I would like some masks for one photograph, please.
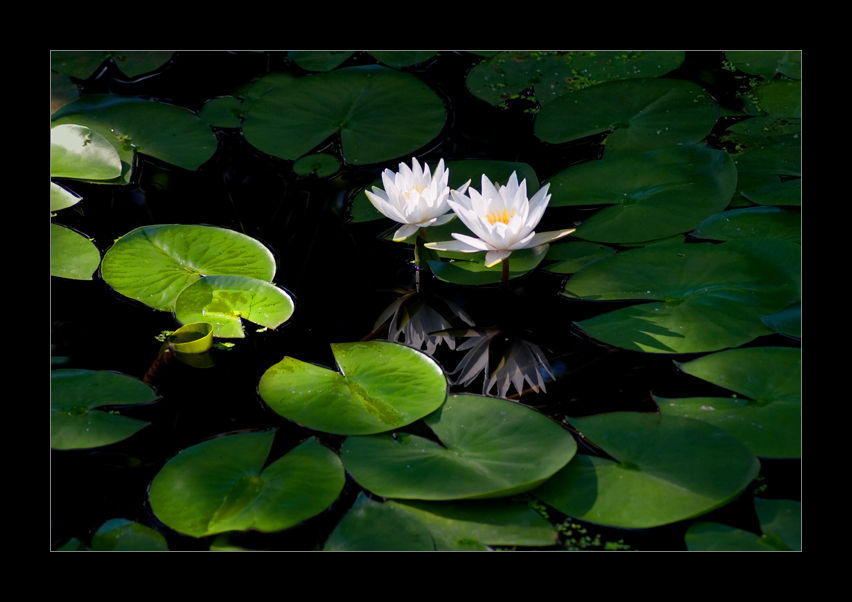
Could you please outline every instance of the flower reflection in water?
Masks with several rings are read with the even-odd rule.
[[[457,347],[459,351],[470,350],[450,375],[453,383],[469,386],[482,372],[484,376],[482,394],[508,398],[509,388],[514,387],[517,397],[523,396],[526,387],[536,392],[546,392],[544,373],[548,375],[550,380],[555,380],[554,372],[542,351],[537,345],[510,334],[498,327],[487,329],[472,329],[458,335],[469,339]]]
[[[458,305],[447,299],[433,294],[421,294],[409,289],[402,289],[403,295],[385,309],[376,322],[374,331],[390,319],[388,326],[388,340],[398,342],[424,351],[431,356],[440,344],[445,344],[453,351],[456,347],[455,338],[446,331],[460,326],[459,319],[472,327],[473,321]]]

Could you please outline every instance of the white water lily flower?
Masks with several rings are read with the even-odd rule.
[[[451,234],[457,240],[425,244],[427,248],[443,251],[458,251],[468,253],[486,251],[485,266],[491,267],[509,257],[513,251],[540,246],[572,233],[575,229],[538,233],[534,232],[551,198],[548,193],[549,183],[542,188],[528,201],[525,180],[518,184],[516,172],[512,173],[508,184],[497,189],[486,175],[482,175],[482,193],[470,188],[468,196],[452,190],[452,200],[447,201],[455,213],[478,238],[456,233]]]
[[[423,227],[442,225],[453,219],[455,215],[450,212],[449,200],[450,190],[448,184],[449,170],[445,170],[443,159],[440,160],[433,176],[426,164],[422,169],[416,158],[413,158],[411,169],[404,163],[399,163],[399,171],[395,173],[386,168],[382,176],[384,191],[374,186],[372,192],[365,191],[368,198],[378,211],[387,217],[404,225],[396,231],[393,240],[399,242],[409,237]],[[460,188],[461,193],[467,189],[469,182]]]

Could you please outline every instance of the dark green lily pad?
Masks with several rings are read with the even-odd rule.
[[[52,127],[64,124],[76,124],[86,126],[97,132],[109,141],[120,154],[123,166],[122,176],[117,179],[120,183],[127,183],[133,152],[138,151],[187,170],[195,170],[213,156],[219,143],[207,124],[190,111],[179,107],[137,98],[97,94],[92,94],[80,98],[62,107],[51,116]]]
[[[801,551],[801,503],[792,500],[755,498],[755,507],[760,523],[761,535],[714,522],[699,521],[692,524],[685,535],[685,541],[689,551]]]
[[[644,153],[622,153],[572,167],[550,179],[551,207],[604,204],[613,206],[602,209],[577,227],[574,237],[596,242],[631,243],[655,240],[692,230],[706,218],[725,209],[736,191],[737,171],[728,153],[704,147],[678,146]]]
[[[556,261],[557,263],[546,265],[544,269],[549,272],[564,274],[574,274],[583,266],[593,260],[610,255],[616,251],[610,247],[590,242],[578,241],[572,242],[551,244],[546,255],[545,259],[549,261]]]
[[[703,221],[692,234],[698,238],[727,241],[749,238],[776,238],[797,242],[801,242],[801,216],[799,212],[771,206],[760,206],[727,211],[712,216]]]
[[[340,163],[337,158],[328,154],[320,153],[318,154],[305,156],[295,162],[293,169],[295,173],[301,176],[305,176],[313,174],[319,177],[327,177],[335,174],[340,168]]]
[[[135,405],[155,401],[158,397],[151,387],[139,380],[126,375],[105,371],[95,371],[71,369],[62,369],[51,371],[51,447],[55,449],[78,449],[98,447],[124,440],[146,427],[150,423],[98,409],[107,406]]]
[[[308,440],[264,468],[272,445],[275,431],[228,435],[205,441],[184,450],[169,460],[152,481],[149,492],[151,508],[159,519],[174,530],[198,537],[229,531],[255,529],[265,533],[289,528],[324,511],[339,495],[345,482],[344,472],[338,456],[313,439]]]
[[[132,78],[156,70],[169,61],[173,55],[173,51],[51,51],[51,70],[81,79],[87,79],[99,68],[104,61],[112,59],[124,74]]]
[[[395,69],[399,69],[419,64],[428,60],[438,53],[434,51],[371,51],[370,54],[377,60],[387,66]]]
[[[403,432],[347,438],[340,453],[346,469],[361,486],[382,497],[428,500],[446,500],[505,497],[526,491],[537,486],[569,462],[576,452],[576,442],[563,428],[545,416],[529,408],[505,400],[471,395],[452,395],[440,409],[423,419],[441,443]]]
[[[725,51],[726,58],[736,67],[743,72],[761,76],[765,79],[770,80],[778,73],[794,79],[801,79],[801,51]]]
[[[175,302],[175,314],[178,320],[185,324],[195,322],[208,322],[214,326],[213,336],[228,338],[244,338],[244,333],[242,323],[243,319],[267,328],[277,328],[292,316],[294,309],[293,300],[285,291],[266,281],[242,276],[208,276],[198,280],[181,291]]]
[[[205,122],[210,125],[222,128],[240,128],[242,125],[242,117],[245,113],[247,106],[241,98],[230,96],[210,99],[202,107],[199,113],[199,117]]]
[[[753,115],[772,115],[796,118],[801,118],[801,97],[802,93],[800,81],[781,81],[780,80],[759,82],[747,93],[743,97],[746,112]]]
[[[556,533],[553,526],[532,509],[521,504],[505,500],[490,500],[449,503],[444,502],[388,501],[382,504],[371,500],[361,492],[354,506],[333,531],[323,549],[334,551],[414,551],[453,550],[460,551],[485,550],[487,545],[549,546],[555,543]]]
[[[656,150],[682,144],[695,144],[709,134],[719,117],[719,107],[708,93],[695,84],[681,80],[640,78],[605,83],[564,95],[545,105],[536,117],[535,134],[543,141],[555,144],[567,142],[606,132],[612,132],[607,139],[605,152]]]
[[[108,140],[89,128],[74,124],[58,125],[51,129],[51,177],[59,177],[94,180],[110,180],[121,175],[122,168],[119,154]]]
[[[162,311],[173,311],[177,297],[186,287],[205,276],[222,275],[244,276],[270,282],[275,274],[275,261],[271,252],[261,242],[234,231],[218,227],[186,225],[156,225],[137,228],[119,239],[105,254],[102,266],[102,278],[119,293]]]
[[[576,324],[598,341],[626,349],[657,353],[690,353],[714,351],[738,346],[772,332],[760,319],[800,300],[801,247],[793,242],[774,239],[747,239],[718,244],[657,245],[620,253],[588,264],[567,281],[564,293],[567,297],[591,300],[627,300],[654,301],[613,311]]]
[[[798,135],[791,135],[777,140],[758,143],[747,151],[739,155],[735,159],[738,171],[759,171],[784,176],[801,176],[801,141]]]
[[[425,416],[440,406],[446,398],[447,384],[443,370],[433,359],[421,352],[406,346],[384,342],[361,342],[330,345],[341,373],[288,357],[268,369],[261,378],[258,389],[262,399],[278,414],[314,430],[345,435],[354,435],[378,433],[407,425]]]
[[[789,336],[801,339],[801,303],[795,303],[786,308],[772,314],[760,317],[763,323],[776,332]]]
[[[538,178],[532,168],[527,163],[487,160],[462,160],[445,162],[445,167],[450,172],[448,184],[451,189],[457,189],[469,181],[474,188],[479,189],[482,175],[487,175],[493,183],[505,185],[513,172],[517,173],[518,182],[526,180],[528,197],[534,195],[540,187]],[[356,223],[382,219],[387,219],[370,202],[362,189],[354,198],[351,211],[352,221]],[[380,188],[384,186],[380,177],[365,189],[371,190],[373,186]],[[456,231],[472,235],[466,228],[462,229],[442,231],[443,232]],[[438,162],[427,163],[433,173]],[[427,229],[427,234],[436,231],[434,227]],[[440,239],[430,238],[429,242],[436,242]],[[454,226],[460,225],[460,220],[452,220],[459,223]],[[440,240],[450,240],[449,236]]]
[[[351,57],[355,53],[351,51],[292,51],[288,53],[288,57],[296,63],[300,68],[310,71],[329,71],[337,67]]]
[[[580,455],[533,493],[541,500],[570,516],[593,523],[626,528],[650,528],[698,516],[729,503],[757,477],[760,467],[758,460],[743,446],[723,430],[701,421],[666,415],[619,412],[572,420],[570,425],[616,460],[594,456]]]
[[[760,205],[775,206],[779,205],[800,206],[802,193],[801,178],[783,180],[779,175],[761,172],[739,171],[738,190],[739,194],[749,201]]]
[[[801,350],[792,348],[763,348],[755,347],[717,352],[687,363],[675,363],[684,372],[733,391],[738,394],[731,398],[711,398],[657,399],[661,412],[703,420],[726,430],[758,456],[776,458],[796,458],[801,456]]]
[[[466,257],[443,262],[439,261],[429,260],[428,265],[437,278],[443,281],[464,285],[478,285],[495,284],[501,282],[502,276],[502,264],[498,264],[490,268],[485,267],[484,262],[485,256],[484,252],[463,254],[455,252],[455,256],[466,255]],[[545,244],[538,247],[513,252],[508,259],[509,265],[509,278],[513,279],[527,274],[536,268],[546,256],[549,245]],[[451,253],[439,252],[443,256]]]
[[[122,518],[116,518],[105,522],[92,537],[92,550],[97,551],[167,551],[168,547],[165,537],[150,527]]]
[[[51,275],[76,280],[91,280],[93,274],[97,269],[101,259],[99,250],[90,239],[75,231],[51,222],[50,230],[51,234]]]
[[[285,159],[294,160],[313,150],[334,135],[339,134],[344,161],[352,166],[382,162],[412,154],[439,135],[446,120],[446,111],[442,101],[430,88],[412,75],[376,66],[347,68],[303,77],[284,82],[279,80],[249,107],[243,127],[244,136],[252,145],[266,153]],[[263,77],[255,86],[267,87]]]

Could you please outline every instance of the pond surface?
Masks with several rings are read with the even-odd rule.
[[[541,184],[572,167],[605,157],[604,133],[552,144],[536,136],[536,121],[545,109],[529,87],[498,106],[473,94],[469,80],[473,67],[489,58],[465,52],[443,52],[400,70],[432,89],[447,111],[440,133],[412,152],[358,165],[347,161],[346,142],[335,134],[311,150],[336,157],[343,165],[327,176],[296,175],[293,161],[257,149],[239,127],[212,127],[218,146],[211,158],[192,171],[138,151],[128,183],[100,184],[70,179],[55,180],[84,199],[81,203],[56,213],[52,221],[85,234],[104,256],[115,241],[137,228],[157,224],[196,224],[232,229],[260,242],[272,252],[277,267],[274,282],[295,301],[294,315],[279,327],[266,329],[244,320],[245,338],[227,340],[234,346],[210,350],[214,367],[196,368],[159,353],[163,344],[157,336],[182,326],[171,311],[157,311],[116,291],[96,272],[90,280],[51,278],[53,368],[112,371],[143,380],[157,391],[157,402],[119,409],[119,414],[151,422],[149,426],[121,442],[92,449],[51,450],[51,519],[53,550],[78,540],[88,546],[95,531],[109,519],[122,518],[151,527],[165,538],[170,550],[208,550],[216,536],[193,537],[164,524],[151,508],[148,487],[172,456],[222,434],[276,430],[269,463],[312,438],[339,455],[348,437],[302,426],[276,413],[257,391],[265,372],[286,357],[333,369],[337,362],[330,344],[390,340],[427,351],[449,377],[448,392],[502,397],[524,404],[568,429],[570,420],[614,412],[659,412],[656,399],[731,398],[731,391],[686,373],[678,365],[706,356],[708,352],[648,353],[597,341],[575,323],[635,305],[636,301],[569,298],[562,294],[571,274],[547,271],[550,260],[504,286],[497,283],[476,286],[439,279],[427,268],[414,268],[414,245],[387,240],[395,225],[386,218],[353,219],[362,189],[381,184],[380,173],[414,157],[434,170],[439,161],[484,160],[527,164]],[[158,70],[132,80],[109,61],[90,76],[71,79],[84,95],[106,94],[156,99],[199,113],[210,99],[235,95],[268,73],[286,73],[298,78],[317,77],[283,53],[180,52]],[[574,518],[536,499],[535,489],[518,502],[544,508],[554,529],[555,545],[507,545],[490,547],[552,549],[605,545],[644,550],[686,550],[685,534],[695,517],[647,529],[626,529]],[[340,494],[327,509],[293,527],[270,534],[252,530],[230,532],[229,544],[249,549],[320,550],[366,490],[350,473]],[[737,95],[748,89],[748,79],[726,65],[723,53],[687,52],[681,64],[662,78],[693,82],[726,110],[704,140],[723,149],[722,134],[745,115]],[[760,458],[760,477],[702,519],[760,533],[754,506],[755,492],[768,499],[800,500],[800,466],[798,458]],[[536,231],[558,230],[583,224],[601,206],[555,206],[557,181],[550,188],[555,198]],[[800,348],[799,338],[768,332],[735,348]],[[403,333],[383,313],[405,295],[413,324]],[[375,56],[357,52],[335,69],[377,64]],[[490,349],[492,381],[472,366]],[[610,455],[578,436],[578,455]],[[435,437],[421,420],[397,431]],[[613,242],[604,244],[623,254],[640,244]],[[694,236],[679,241],[686,246],[708,241]],[[506,372],[497,373],[500,357],[507,359]],[[449,330],[440,340],[428,333]],[[368,491],[375,502],[385,499]]]

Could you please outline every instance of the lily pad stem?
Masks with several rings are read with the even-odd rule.
[[[501,263],[502,267],[502,273],[501,286],[505,286],[508,284],[509,276],[509,258],[504,258]]]

